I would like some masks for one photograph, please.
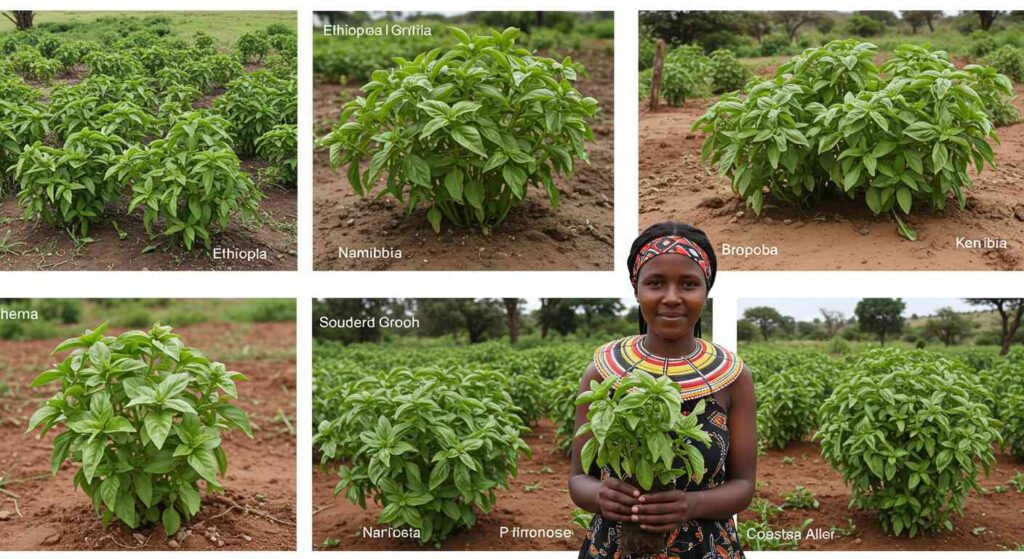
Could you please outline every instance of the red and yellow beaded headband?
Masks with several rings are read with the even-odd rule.
[[[700,267],[705,277],[708,288],[710,290],[712,273],[711,264],[706,252],[698,245],[687,238],[680,236],[664,236],[652,240],[642,247],[636,257],[631,274],[631,281],[635,291],[637,287],[639,272],[643,265],[655,257],[665,254],[681,254],[690,258]]]

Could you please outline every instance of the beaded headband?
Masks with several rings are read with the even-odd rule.
[[[637,286],[639,273],[642,266],[655,257],[665,254],[681,254],[688,257],[698,264],[704,274],[709,290],[711,285],[712,270],[710,261],[705,251],[690,239],[680,236],[664,236],[652,240],[642,247],[638,253],[631,272],[631,281],[635,291]]]

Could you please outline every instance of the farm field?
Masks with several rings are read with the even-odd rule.
[[[294,301],[278,300],[138,300],[3,300],[4,309],[38,309],[44,317],[23,328],[7,320],[0,321],[0,442],[8,450],[0,460],[0,486],[4,491],[0,505],[0,549],[12,551],[147,550],[252,550],[294,551],[296,543],[295,400],[296,383]],[[223,362],[229,371],[240,371],[248,379],[236,381],[238,399],[233,401],[247,416],[253,439],[240,429],[221,430],[220,444],[227,461],[227,472],[217,477],[222,491],[208,494],[209,482],[199,482],[198,512],[189,521],[182,514],[180,528],[169,538],[161,521],[141,522],[132,530],[120,519],[133,516],[119,507],[108,529],[87,494],[73,486],[80,454],[73,451],[51,476],[51,456],[56,438],[71,431],[59,425],[38,439],[38,429],[26,434],[32,416],[60,387],[54,383],[31,387],[32,380],[64,358],[68,350],[50,354],[67,336],[75,337],[109,319],[108,336],[121,336],[134,329],[149,332],[155,321],[171,324],[173,318],[180,322],[173,330],[187,346],[199,349],[209,360]],[[200,396],[188,389],[181,397],[198,405]],[[190,420],[184,415],[172,424],[181,427]],[[154,499],[162,489],[154,474]],[[124,474],[103,479],[127,479]],[[119,445],[130,444],[130,439],[120,439]],[[117,406],[116,388],[110,388]],[[221,402],[230,400],[222,393]]]
[[[497,445],[523,445],[508,466],[508,479],[494,479],[508,484],[493,491],[493,504],[487,511],[476,507],[472,522],[431,543],[443,550],[575,550],[586,531],[572,524],[572,513],[576,508],[569,497],[567,486],[570,464],[566,451],[566,430],[572,431],[572,401],[589,357],[590,344],[553,342],[531,350],[519,350],[494,342],[467,348],[432,348],[399,350],[397,346],[341,346],[331,342],[317,343],[314,359],[314,433],[324,433],[314,452],[319,456],[324,443],[335,439],[334,433],[359,428],[350,420],[341,420],[346,428],[320,427],[322,422],[338,416],[336,410],[345,410],[361,393],[355,377],[374,371],[432,376],[436,374],[474,386],[488,383],[492,397],[480,396],[486,406],[528,402],[529,425],[518,416],[504,417],[513,431]],[[390,524],[381,518],[384,503],[368,498],[366,509],[346,499],[346,491],[334,497],[333,491],[338,484],[338,466],[349,465],[349,460],[326,460],[326,471],[317,459],[312,467],[314,494],[314,543],[319,549],[374,550],[422,550],[425,545],[410,537],[366,537],[365,529],[383,528]],[[564,530],[558,537],[501,537],[501,528]],[[443,413],[457,413],[456,403],[444,404],[446,389],[439,385],[428,393],[439,400]],[[493,471],[486,453],[473,453],[489,472]],[[405,522],[390,522],[394,528],[409,527]],[[363,382],[369,392],[374,381]],[[346,383],[355,383],[352,391],[345,388]],[[382,359],[377,352],[387,353],[390,358]],[[438,437],[436,431],[421,436]],[[374,399],[384,393],[373,391]],[[433,493],[442,494],[443,485]],[[418,421],[430,416],[426,411]],[[510,383],[518,383],[518,392]],[[480,375],[493,379],[485,382]]]
[[[860,57],[879,68],[887,79],[900,70],[886,64],[895,58],[918,56],[899,52],[907,46],[930,44],[932,50],[948,50],[948,61],[959,71],[973,64],[991,65],[1012,80],[1012,93],[999,101],[986,101],[983,106],[1003,108],[994,131],[999,140],[988,138],[993,161],[979,170],[972,161],[958,180],[949,179],[933,199],[908,191],[897,201],[870,159],[856,176],[845,166],[837,166],[831,176],[824,163],[819,175],[808,165],[787,176],[785,157],[775,165],[774,178],[751,179],[743,197],[732,184],[738,168],[768,169],[770,155],[752,150],[739,155],[743,162],[722,177],[717,163],[701,155],[712,134],[701,119],[734,89],[744,90],[745,77],[714,93],[686,91],[684,98],[651,111],[646,96],[640,100],[639,135],[640,146],[639,229],[667,219],[678,219],[701,227],[718,246],[748,247],[748,253],[719,251],[724,267],[736,270],[1015,270],[1024,266],[1024,208],[1017,188],[1023,178],[1024,124],[1020,124],[1024,76],[1017,75],[995,52],[1021,57],[1021,28],[1016,19],[998,20],[989,31],[959,32],[956,26],[974,23],[967,15],[936,20],[934,34],[925,27],[913,34],[905,22],[889,23],[873,35],[852,33],[854,19],[847,14],[814,12],[835,22],[827,33],[816,30],[812,22],[801,28],[792,44],[782,31],[782,23],[772,23],[772,34],[764,37],[760,45],[752,38],[736,32],[734,42],[718,45],[736,52],[736,60],[748,75],[760,80],[772,80],[780,67],[811,49],[846,49],[824,45],[831,40],[867,43],[878,47],[874,54]],[[893,158],[909,150],[916,140],[895,132]],[[785,186],[805,180],[804,172],[813,176],[814,193]],[[812,130],[811,120],[795,116],[803,133]],[[830,102],[805,98],[800,104],[822,101],[825,106],[842,106],[838,97]],[[940,182],[936,174],[924,168],[921,180]],[[954,193],[954,181],[963,192],[962,208]],[[881,193],[878,200],[865,195],[873,189]],[[877,145],[882,136],[864,140]],[[852,199],[841,194],[849,187]],[[790,153],[802,147],[790,144]],[[773,47],[782,52],[766,54]]]
[[[313,536],[317,550],[578,550],[590,518],[574,505],[567,490],[571,462],[568,453],[574,426],[575,400],[582,376],[600,343],[635,332],[635,316],[617,299],[330,299],[314,301],[313,402]],[[332,326],[356,320],[375,320],[360,327]],[[393,321],[414,321],[414,326],[384,326]]]
[[[740,352],[754,375],[759,404],[758,417],[759,442],[758,481],[753,504],[739,515],[738,531],[746,549],[853,550],[863,551],[1020,550],[1024,534],[1017,519],[1024,508],[1024,456],[1020,456],[1020,425],[1015,410],[1024,392],[1024,370],[1019,347],[1002,358],[997,347],[914,349],[900,342],[880,349],[876,344],[830,344],[823,342],[764,341],[741,344]],[[928,428],[938,415],[945,415],[949,429]],[[892,451],[908,453],[898,462],[885,460]],[[864,446],[868,436],[874,436],[877,451]],[[830,353],[829,348],[845,347],[842,354]],[[958,415],[970,409],[970,420]]]
[[[561,61],[567,56],[584,68],[571,83],[581,97],[596,99],[596,111],[582,120],[591,132],[582,145],[589,163],[566,144],[565,158],[573,159],[571,176],[566,177],[561,162],[553,162],[552,183],[546,190],[539,175],[531,175],[524,186],[518,185],[517,171],[509,171],[510,180],[501,175],[484,192],[496,192],[511,180],[524,191],[514,194],[505,210],[485,199],[481,205],[488,213],[482,228],[473,216],[465,226],[452,223],[452,214],[433,216],[429,205],[422,202],[408,214],[405,197],[390,195],[361,197],[353,186],[347,166],[334,170],[331,163],[331,151],[325,146],[314,151],[314,265],[316,269],[535,270],[610,270],[613,233],[613,142],[614,101],[613,43],[610,19],[599,19],[590,29],[577,22],[572,34],[552,28],[525,30],[515,41],[537,55]],[[358,97],[370,77],[365,64],[383,56],[374,53],[347,63],[364,39],[316,36],[314,52],[314,128],[317,137],[326,140],[337,125],[345,104]],[[389,55],[411,58],[434,47],[450,48],[457,41],[445,26],[456,25],[471,33],[499,32],[517,23],[461,21],[425,22],[435,30],[431,37],[408,38],[399,47],[395,38],[382,47],[369,46],[367,50],[396,50]],[[384,248],[401,250],[401,257],[339,258],[341,248],[348,250]],[[520,154],[518,163],[504,163],[509,169],[532,168]],[[359,167],[365,175],[370,167],[369,154]],[[482,146],[491,151],[498,147],[485,137]],[[563,112],[569,120],[570,109],[548,109],[547,113]],[[467,206],[455,204],[451,212],[458,215]],[[547,18],[564,17],[563,13],[547,13]],[[551,197],[557,196],[557,207],[553,207]],[[383,184],[369,190],[383,190]]]
[[[294,270],[297,265],[296,145],[297,141],[296,20],[294,12],[37,12],[30,30],[17,32],[6,18],[0,28],[0,43],[6,58],[0,65],[0,118],[7,130],[0,148],[0,270]]]

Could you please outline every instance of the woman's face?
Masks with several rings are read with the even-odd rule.
[[[707,298],[708,291],[705,278],[699,265],[687,256],[680,254],[664,254],[655,257],[643,265],[639,272],[637,288],[637,297],[641,313],[648,324],[648,331],[666,339],[678,339],[691,336]]]

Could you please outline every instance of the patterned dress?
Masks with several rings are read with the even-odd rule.
[[[706,402],[705,411],[699,418],[699,426],[711,436],[711,446],[696,445],[703,455],[706,471],[700,483],[682,479],[677,481],[676,488],[687,491],[707,490],[722,485],[727,480],[726,465],[729,447],[728,415],[712,394],[737,379],[743,367],[742,362],[733,354],[722,348],[700,340],[694,353],[675,360],[666,360],[646,354],[637,336],[607,344],[597,350],[595,364],[602,377],[613,375],[622,377],[639,368],[651,374],[668,374],[679,383],[690,387],[689,394],[685,389],[680,413],[689,414],[701,399]],[[658,559],[736,559],[745,557],[732,519],[724,520],[692,519],[667,535],[667,550]],[[595,514],[579,553],[579,559],[631,559],[622,553],[619,544],[620,523],[605,520],[600,514]],[[699,385],[692,382],[684,368],[689,369],[689,375],[699,378]],[[601,473],[602,479],[612,473],[605,468]],[[679,366],[680,361],[688,361],[694,365]],[[700,370],[700,374],[694,372],[694,367]]]

